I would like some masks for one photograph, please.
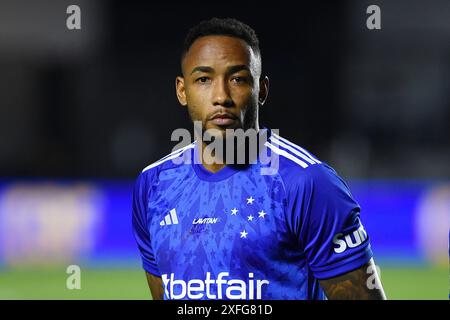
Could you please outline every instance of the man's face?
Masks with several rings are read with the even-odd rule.
[[[258,108],[258,98],[262,102],[261,95],[266,95],[266,90],[261,94],[260,89],[260,78],[261,68],[260,59],[244,41],[238,38],[226,36],[204,36],[196,40],[192,45],[182,61],[183,77],[177,77],[177,97],[182,105],[187,106],[192,121],[201,121],[203,130],[212,129],[218,129],[224,133],[225,129],[254,128],[257,120]],[[268,88],[263,83],[264,89]]]

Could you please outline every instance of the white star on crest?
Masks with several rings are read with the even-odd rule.
[[[234,207],[231,211],[231,215],[236,215],[236,214],[239,210],[235,208]]]
[[[244,230],[241,232],[240,231],[241,237],[242,238],[247,238],[248,233]]]
[[[264,216],[268,213],[266,213],[262,210],[259,212],[258,213],[260,218],[264,218]]]
[[[248,221],[252,221],[254,217],[251,215],[248,216]]]
[[[247,204],[253,204],[253,201],[256,199],[252,198],[252,196],[249,198],[247,198]]]

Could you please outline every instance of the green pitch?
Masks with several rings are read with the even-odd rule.
[[[64,268],[60,269],[30,270],[6,270],[0,269],[0,299],[152,299],[147,286],[144,271],[133,269],[81,269],[81,290],[67,290],[66,285],[67,275]],[[408,268],[401,268],[391,267],[382,269],[382,280],[388,299],[448,299],[449,289],[449,271],[446,267]]]

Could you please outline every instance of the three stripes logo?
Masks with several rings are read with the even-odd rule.
[[[178,224],[178,220],[176,212],[176,210],[175,208],[171,210],[170,213],[165,216],[164,221],[163,219],[160,223],[160,226],[165,226],[175,224],[173,225]]]

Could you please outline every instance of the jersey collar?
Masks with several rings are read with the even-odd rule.
[[[214,173],[208,170],[203,166],[199,160],[198,150],[199,146],[198,141],[191,150],[192,154],[192,159],[196,159],[192,163],[193,169],[199,178],[203,180],[210,181],[217,181],[224,180],[236,173],[247,169],[251,166],[256,164],[238,165],[227,165],[220,170],[218,172]],[[261,133],[264,130],[268,130],[267,138],[271,135],[270,129],[263,127],[260,130]]]

